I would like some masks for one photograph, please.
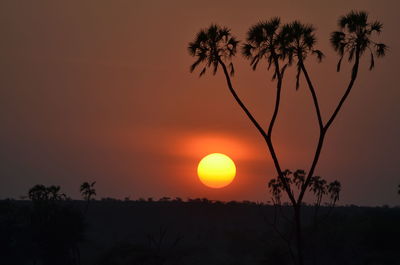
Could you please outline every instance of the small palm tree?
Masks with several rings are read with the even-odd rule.
[[[92,199],[92,197],[96,195],[96,191],[94,188],[94,184],[95,186],[96,182],[88,183],[89,182],[84,182],[80,187],[80,191],[82,195],[82,196],[87,203],[86,202],[85,212],[87,212],[90,200]]]

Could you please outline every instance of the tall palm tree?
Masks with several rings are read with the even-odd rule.
[[[320,63],[325,55],[319,50],[315,48],[316,42],[315,29],[312,25],[308,24],[304,24],[298,21],[294,21],[283,26],[281,34],[282,45],[281,46],[282,54],[284,58],[288,58],[290,65],[295,58],[297,60],[296,89],[299,89],[300,83],[300,76],[301,72],[303,72],[313,98],[313,100],[316,110],[319,125],[322,127],[322,119],[318,102],[315,90],[312,84],[304,63],[307,58],[311,55],[316,55],[319,63]]]
[[[280,99],[282,83],[284,72],[287,66],[285,63],[283,67],[280,67],[280,62],[282,58],[282,54],[280,53],[281,47],[280,22],[280,18],[276,17],[269,20],[257,23],[250,28],[247,33],[246,43],[242,46],[242,53],[245,58],[249,59],[253,70],[255,70],[262,59],[266,60],[268,65],[267,70],[269,70],[272,66],[274,69],[274,73],[272,79],[273,80],[277,79],[277,90],[275,106],[272,118],[268,128],[268,134],[271,138],[273,127],[279,111]]]
[[[258,123],[240,99],[234,89],[230,78],[234,73],[234,68],[231,60],[235,55],[238,42],[230,33],[230,29],[216,25],[212,25],[208,28],[200,31],[193,42],[189,44],[189,52],[192,56],[197,58],[190,68],[192,73],[201,63],[205,64],[199,75],[203,76],[208,68],[212,68],[214,75],[221,66],[229,89],[236,101],[263,137],[266,142],[272,157],[280,182],[272,183],[272,188],[276,187],[278,193],[282,187],[288,196],[294,209],[294,216],[299,265],[304,265],[303,252],[303,245],[301,225],[301,207],[305,192],[310,189],[319,192],[320,186],[315,186],[314,172],[320,156],[326,134],[349,94],[357,77],[360,58],[366,51],[370,51],[371,56],[370,69],[374,68],[374,56],[380,57],[384,56],[387,49],[386,45],[374,42],[371,38],[373,33],[380,33],[383,26],[379,21],[368,23],[368,15],[364,12],[351,11],[348,15],[341,17],[339,21],[340,32],[334,32],[331,36],[331,42],[334,48],[341,56],[337,68],[339,72],[343,56],[348,52],[350,62],[354,61],[350,82],[344,94],[335,110],[326,123],[324,124],[315,90],[305,65],[306,58],[315,54],[320,62],[323,57],[323,53],[315,48],[316,43],[315,28],[311,25],[303,24],[297,21],[281,26],[280,20],[276,18],[254,25],[247,34],[247,43],[243,46],[242,51],[245,57],[251,60],[252,66],[255,70],[262,59],[266,59],[269,68],[273,67],[274,72],[273,79],[277,79],[277,96],[275,110],[267,132]],[[283,75],[287,66],[292,64],[293,60],[297,60],[296,90],[300,84],[300,75],[303,73],[312,96],[318,120],[320,131],[319,139],[311,166],[306,177],[302,174],[295,184],[301,189],[296,199],[289,183],[280,166],[272,144],[271,135],[275,120],[278,113]],[[340,182],[332,182],[327,188],[332,197],[333,204],[339,199]],[[282,61],[284,66],[280,67]]]
[[[339,54],[340,58],[337,65],[337,71],[340,71],[342,60],[347,53],[349,62],[354,61],[350,82],[345,93],[339,103],[333,114],[325,126],[327,128],[329,127],[340,110],[351,90],[357,77],[360,60],[361,56],[366,52],[370,52],[370,64],[369,69],[372,70],[375,65],[375,56],[379,57],[383,57],[386,55],[387,47],[385,44],[376,42],[371,38],[375,34],[380,34],[383,28],[383,24],[380,21],[368,22],[368,13],[366,12],[351,11],[346,15],[340,17],[338,21],[339,31],[332,32],[331,35],[330,41],[335,51]]]
[[[287,59],[289,64],[292,64],[295,60],[297,61],[296,66],[297,71],[296,76],[296,90],[299,89],[300,83],[300,75],[303,73],[311,93],[316,111],[321,135],[323,126],[322,119],[317,96],[308,73],[304,64],[307,58],[312,55],[315,55],[320,63],[324,56],[322,52],[315,48],[316,43],[315,28],[311,25],[302,23],[298,21],[293,21],[293,22],[283,25],[280,35],[280,51],[283,59]],[[300,265],[304,264],[303,251],[303,240],[301,220],[301,213],[302,199],[305,192],[309,189],[313,190],[315,194],[320,188],[319,186],[311,187],[317,183],[318,183],[313,175],[315,170],[311,169],[308,174],[307,177],[298,183],[300,190],[299,194],[292,206],[294,210],[295,232],[298,255],[298,264]],[[322,146],[323,136],[320,136],[317,150],[318,156]],[[316,197],[322,197],[321,193]]]
[[[302,238],[300,224],[300,213],[301,205],[304,195],[307,190],[313,183],[313,175],[321,153],[326,133],[335,119],[352,88],[357,77],[358,70],[361,56],[368,50],[370,53],[370,71],[374,66],[374,54],[378,57],[384,56],[387,48],[385,44],[375,42],[371,39],[372,33],[380,33],[383,27],[381,23],[377,21],[370,23],[366,12],[360,12],[352,11],[344,16],[340,17],[338,24],[341,31],[332,32],[330,39],[335,51],[339,53],[340,57],[336,70],[340,71],[340,66],[345,53],[349,54],[348,59],[350,63],[354,60],[350,82],[336,109],[324,125],[316,93],[304,63],[308,56],[315,54],[320,62],[324,56],[322,52],[314,48],[316,41],[314,27],[295,21],[284,26],[282,30],[282,41],[283,39],[282,52],[283,56],[288,58],[289,62],[295,59],[297,60],[296,88],[298,90],[300,74],[303,73],[312,96],[318,120],[320,131],[319,139],[311,166],[307,176],[303,184],[294,207],[297,230],[298,249],[302,256]],[[299,264],[303,263],[300,259]]]
[[[272,143],[270,135],[264,130],[244,104],[237,94],[233,86],[230,78],[234,73],[234,67],[231,61],[236,54],[238,42],[232,35],[230,29],[213,24],[211,26],[198,32],[194,41],[189,43],[188,52],[192,56],[198,59],[191,65],[190,70],[192,72],[200,65],[204,63],[203,69],[201,70],[200,75],[201,76],[205,74],[208,68],[212,68],[213,74],[216,75],[219,66],[222,68],[226,79],[229,90],[236,101],[265,140],[269,149],[279,176],[283,179],[282,172],[275,152]],[[257,51],[258,48],[254,47],[254,49],[248,46],[247,48],[243,48],[244,50],[248,49],[248,57],[256,56],[258,58],[252,63],[255,68],[254,64],[258,64],[257,60],[261,60],[263,56],[271,52],[273,48],[266,49],[264,55],[252,55],[252,53]],[[275,75],[280,81],[284,71],[274,64],[278,62],[279,57],[274,61],[271,54],[271,65],[273,62],[275,69]],[[292,202],[294,202],[294,198],[286,181],[283,181],[284,187]],[[279,20],[267,22],[271,27],[276,27],[272,24],[279,24]],[[248,44],[252,45],[252,39],[248,37]],[[272,131],[272,126],[270,124],[270,131]],[[278,56],[276,53],[272,56]],[[276,118],[277,110],[276,109],[275,119]],[[229,64],[227,68],[227,63]]]
[[[275,17],[268,20],[262,21],[250,27],[247,33],[246,42],[242,47],[242,53],[246,59],[249,59],[253,70],[256,70],[261,60],[266,60],[267,64],[267,70],[273,69],[273,73],[272,80],[277,80],[276,87],[277,88],[275,104],[273,114],[266,133],[269,139],[268,142],[270,142],[269,147],[271,155],[276,165],[276,169],[278,170],[278,175],[291,201],[294,202],[294,196],[290,189],[290,186],[280,169],[279,162],[274,149],[271,138],[272,138],[272,133],[279,110],[280,105],[281,91],[284,73],[287,67],[291,62],[285,62],[282,52],[282,47],[283,41],[281,31],[281,23],[279,17]]]
[[[371,39],[372,34],[382,32],[383,24],[378,21],[368,22],[368,14],[364,12],[351,11],[347,15],[340,17],[338,23],[340,30],[332,33],[330,40],[333,47],[340,57],[336,70],[340,71],[341,62],[345,54],[348,54],[348,58],[349,62],[354,62],[350,81],[346,90],[335,110],[326,123],[324,124],[319,106],[318,99],[313,85],[304,63],[305,59],[311,54],[315,54],[320,62],[324,55],[322,52],[314,48],[316,41],[314,29],[311,25],[305,25],[297,21],[291,23],[284,26],[282,32],[282,38],[285,43],[282,47],[282,53],[290,62],[296,57],[297,63],[296,87],[298,89],[300,73],[304,74],[306,80],[312,96],[317,115],[320,131],[320,135],[313,161],[308,174],[296,203],[301,204],[304,195],[310,183],[322,149],[326,133],[335,119],[352,88],[357,77],[358,70],[361,56],[368,50],[370,53],[370,71],[374,66],[374,56],[383,57],[386,53],[387,47],[385,44],[376,42]]]

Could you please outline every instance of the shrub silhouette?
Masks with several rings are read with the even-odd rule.
[[[33,203],[30,215],[30,229],[32,237],[33,255],[34,262],[40,261],[43,265],[52,264],[69,265],[80,264],[80,254],[77,244],[83,240],[83,235],[85,226],[82,213],[74,208],[65,201],[65,194],[60,194],[60,186],[52,186],[46,187],[42,185],[37,185],[29,190],[29,197]]]

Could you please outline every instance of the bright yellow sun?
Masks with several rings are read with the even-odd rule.
[[[197,170],[198,176],[201,182],[205,185],[212,188],[220,188],[224,187],[228,185],[232,182],[235,177],[236,173],[236,167],[232,159],[226,155],[219,153],[213,153],[206,156],[199,162]]]

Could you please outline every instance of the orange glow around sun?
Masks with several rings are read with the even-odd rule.
[[[198,176],[201,182],[205,185],[212,188],[222,188],[230,184],[234,180],[236,173],[236,167],[232,159],[226,155],[219,153],[214,153],[206,156],[199,162],[197,170]]]

